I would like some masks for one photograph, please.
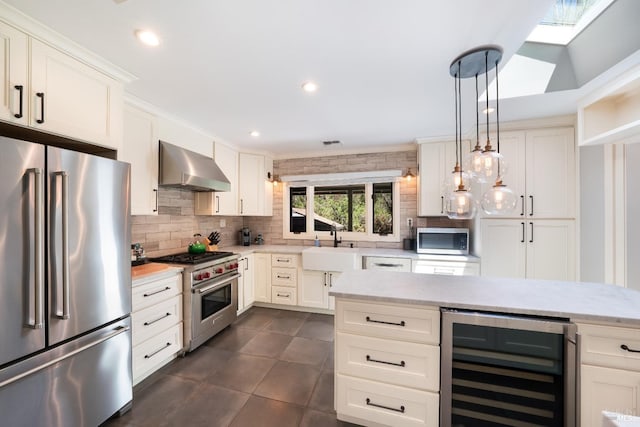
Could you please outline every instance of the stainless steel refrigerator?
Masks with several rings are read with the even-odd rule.
[[[132,396],[130,313],[131,309],[130,244],[130,172],[128,164],[95,156],[0,136],[0,424],[10,426],[96,426],[130,404]]]

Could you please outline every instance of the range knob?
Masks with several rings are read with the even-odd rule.
[[[206,272],[203,274],[204,278],[210,278],[210,273],[208,272]]]
[[[202,280],[202,275],[199,273],[194,275],[195,280]]]
[[[215,273],[217,274],[220,274],[224,272],[224,268],[223,267],[219,267],[215,269]]]

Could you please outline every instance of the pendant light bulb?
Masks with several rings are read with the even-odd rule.
[[[459,189],[460,185],[470,181],[471,175],[466,171],[461,172],[459,164],[445,177],[443,184],[443,193],[446,197]]]
[[[475,216],[476,210],[476,202],[471,192],[465,189],[464,185],[461,185],[458,190],[453,192],[448,196],[446,204],[446,210],[447,216],[451,219],[471,219]]]
[[[500,215],[510,213],[515,209],[517,202],[517,197],[513,191],[505,185],[503,184],[501,180],[498,180],[493,187],[484,194],[481,201],[481,206],[484,212],[489,215]]]

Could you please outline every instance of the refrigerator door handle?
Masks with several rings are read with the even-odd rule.
[[[75,355],[95,346],[116,336],[130,330],[130,326],[117,326],[113,331],[95,340],[59,357],[53,359],[32,369],[26,371],[0,382],[0,388],[47,368]]]
[[[33,323],[30,318],[26,325],[36,330],[44,328],[44,229],[43,225],[44,205],[44,198],[43,194],[44,178],[43,169],[39,168],[33,168],[26,171],[34,175],[34,232],[35,236],[34,249],[34,313]]]
[[[68,173],[65,171],[59,171],[54,174],[56,177],[60,176],[62,187],[61,196],[62,218],[62,301],[62,313],[58,315],[59,309],[55,315],[61,319],[69,319],[70,315],[69,311],[70,301],[69,265],[68,232]]]

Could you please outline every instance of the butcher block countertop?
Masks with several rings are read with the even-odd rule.
[[[135,286],[141,284],[147,281],[147,279],[159,279],[163,277],[173,275],[182,272],[182,268],[172,265],[152,262],[137,266],[131,267],[132,285]]]
[[[372,270],[356,270],[342,273],[330,291],[330,295],[340,298],[364,300],[374,302],[427,305],[441,307],[494,312],[567,318],[573,321],[625,324],[640,328],[640,292],[613,285],[595,283],[463,276],[448,276]]]

